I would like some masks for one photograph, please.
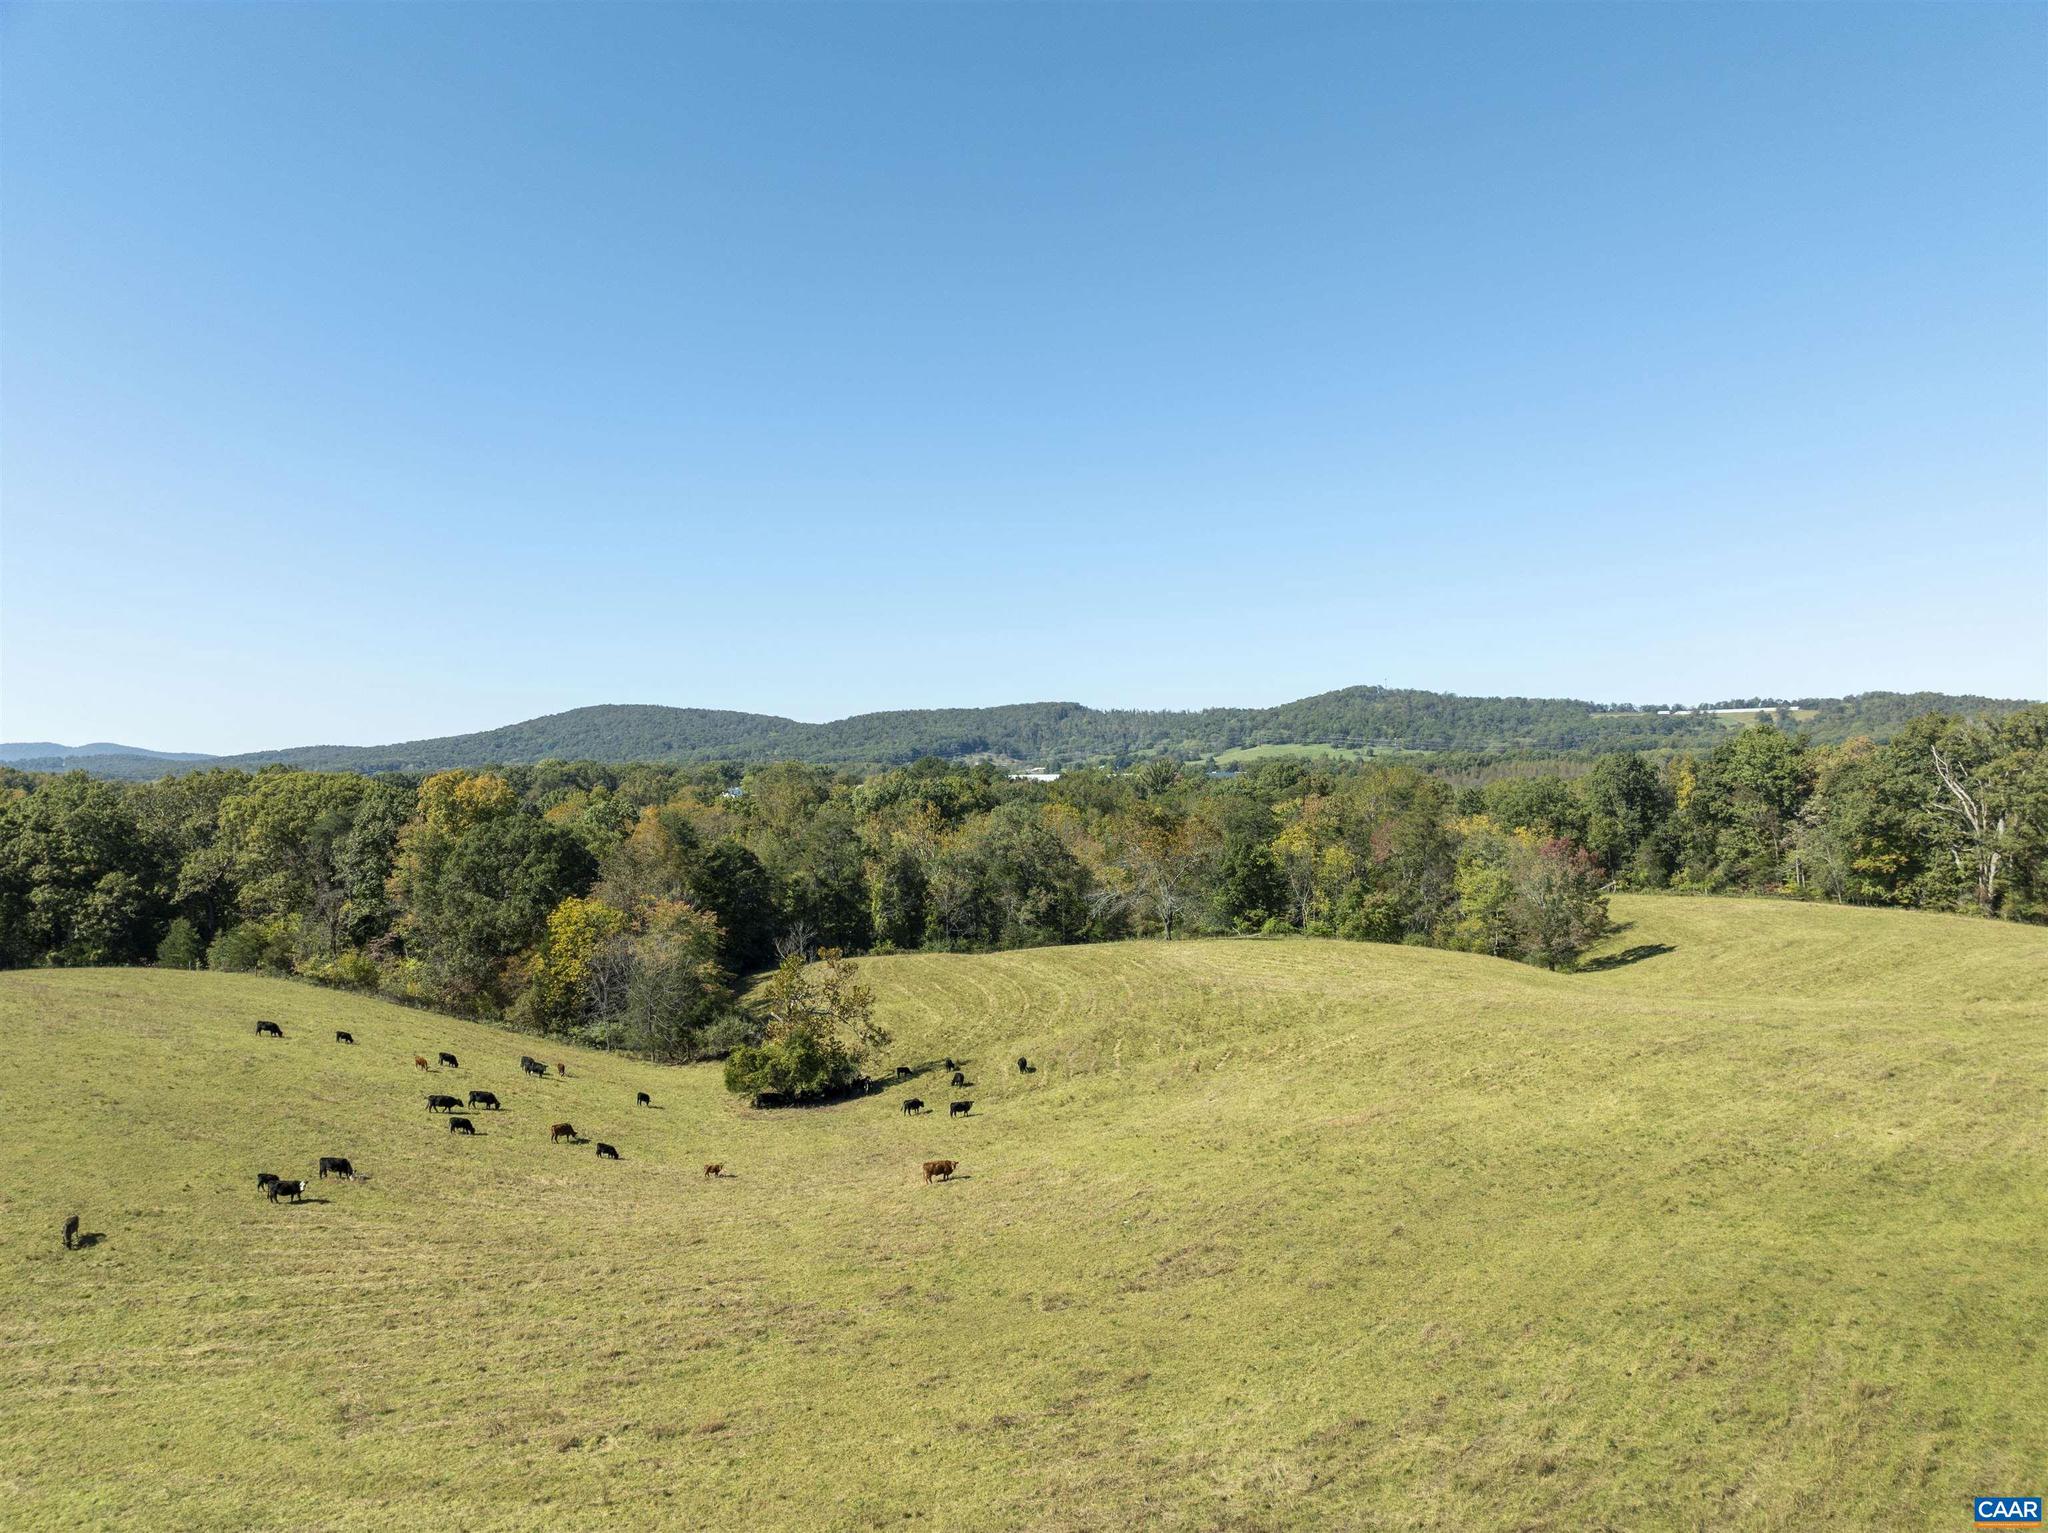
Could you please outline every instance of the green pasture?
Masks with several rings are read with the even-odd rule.
[[[1970,1493],[2038,1491],[2048,1465],[2048,931],[1955,918],[1752,901],[1616,898],[1620,930],[1586,972],[1566,976],[1444,951],[1302,940],[1163,942],[863,961],[913,1083],[825,1110],[754,1112],[725,1095],[716,1067],[659,1068],[280,980],[139,969],[0,974],[6,1144],[0,1181],[0,1523],[11,1529],[1548,1529],[1966,1528]],[[291,1208],[258,1197],[256,1172],[309,1175],[319,1154],[347,1154],[369,1178]],[[507,1102],[455,1137],[424,1094],[483,1088]],[[618,1164],[547,1138],[558,1119],[620,1147]],[[522,1051],[568,1063],[567,1077],[531,1082],[516,1067]],[[96,1244],[64,1253],[58,1226],[76,1211]],[[956,1158],[961,1177],[927,1187],[920,1161]],[[954,1093],[935,1062],[952,1054],[974,1084]],[[460,1070],[416,1070],[446,1048]]]

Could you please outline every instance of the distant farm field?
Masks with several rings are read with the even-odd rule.
[[[8,1147],[0,1172],[0,1523],[10,1528],[1806,1529],[1967,1527],[1970,1493],[2038,1491],[2048,1462],[2048,931],[1941,917],[1760,902],[1624,898],[1605,966],[1565,976],[1448,952],[1300,940],[1151,943],[864,961],[914,1083],[823,1111],[752,1112],[725,1096],[716,1068],[659,1069],[282,981],[149,970],[0,974]],[[349,1155],[369,1181],[324,1184],[299,1208],[262,1202],[256,1172],[309,1175],[319,1154]],[[507,1104],[458,1137],[423,1098],[481,1087]],[[547,1138],[558,1119],[620,1147],[618,1164]],[[530,1081],[516,1066],[527,1049],[568,1063],[567,1077]],[[97,1244],[65,1254],[57,1230],[74,1210]],[[964,1174],[926,1187],[918,1163],[943,1155]],[[951,1053],[974,1084],[951,1091],[935,1061]],[[445,1048],[460,1070],[416,1070]]]
[[[1364,760],[1368,753],[1361,748],[1309,743],[1305,744],[1286,743],[1244,746],[1216,752],[1214,758],[1223,767],[1242,766],[1273,759],[1308,759],[1323,758],[1348,761]],[[1374,757],[1394,757],[1413,753],[1401,748],[1385,747],[1373,751]]]

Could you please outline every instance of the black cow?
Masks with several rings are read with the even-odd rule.
[[[925,1104],[921,1099],[911,1098],[904,1101],[902,1109],[905,1115],[911,1115],[923,1111]]]
[[[459,1068],[459,1062],[453,1054],[441,1051],[438,1056],[439,1064],[451,1068]]]
[[[900,1080],[912,1078],[914,1074],[913,1070],[907,1066],[900,1065],[895,1068],[896,1077]]]
[[[457,1132],[471,1135],[475,1133],[474,1125],[468,1117],[451,1115],[448,1121],[451,1133]]]
[[[441,1110],[446,1111],[451,1111],[463,1105],[460,1099],[451,1095],[439,1094],[431,1094],[426,1098],[429,1111]]]
[[[952,1076],[951,1084],[955,1087],[964,1087],[968,1084],[963,1072],[956,1069]]]
[[[949,1118],[970,1114],[973,1104],[972,1100],[952,1101],[949,1110]]]
[[[318,1174],[321,1179],[326,1179],[331,1173],[353,1182],[357,1177],[349,1160],[345,1157],[321,1156],[318,1162]]]
[[[473,1090],[468,1093],[468,1105],[472,1107],[482,1107],[497,1111],[500,1106],[499,1099],[491,1091]]]
[[[636,1105],[644,1107],[651,1107],[651,1097],[646,1091],[641,1091],[636,1094]]]
[[[548,1074],[545,1065],[534,1059],[523,1057],[521,1063],[523,1071],[530,1075],[544,1077]]]
[[[284,1035],[279,1025],[272,1021],[260,1020],[256,1023],[255,1031],[258,1036],[273,1036],[281,1039]]]
[[[344,1030],[336,1030],[335,1042],[352,1045],[356,1042],[351,1032]]]
[[[267,1190],[268,1186],[278,1181],[279,1177],[274,1173],[264,1172],[258,1174],[257,1181],[259,1192]]]
[[[1026,1057],[1020,1056],[1017,1062],[1017,1066],[1020,1073],[1030,1073],[1031,1068]]]
[[[63,1246],[66,1251],[74,1249],[76,1240],[80,1229],[80,1217],[74,1214],[68,1217],[63,1226]]]
[[[294,1204],[302,1200],[306,1187],[304,1180],[289,1180],[279,1179],[271,1182],[267,1190],[269,1200],[275,1203],[281,1196],[288,1197]]]
[[[956,1070],[960,1067],[954,1059],[949,1057],[944,1060],[944,1068],[950,1071]]]
[[[600,1141],[596,1146],[596,1154],[598,1158],[606,1158],[616,1160],[620,1158],[617,1149],[609,1144]]]

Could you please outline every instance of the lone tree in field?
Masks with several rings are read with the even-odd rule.
[[[776,1093],[799,1099],[818,1097],[856,1084],[866,1055],[890,1041],[888,1033],[873,1022],[874,994],[856,979],[854,965],[837,949],[824,949],[815,964],[807,964],[800,953],[789,953],[764,987],[762,1006],[769,1018],[764,1042],[736,1049],[726,1060],[725,1079],[728,1090],[737,1094]]]

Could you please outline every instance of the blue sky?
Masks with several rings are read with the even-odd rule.
[[[1102,705],[1266,704],[1355,682],[1644,701],[1922,687],[2048,697],[2048,7],[1946,6],[224,6],[6,6],[0,45],[0,736],[227,750],[452,733],[597,701],[656,701],[826,718],[868,709],[1067,698]]]

